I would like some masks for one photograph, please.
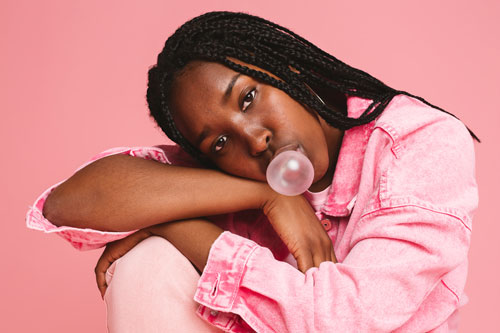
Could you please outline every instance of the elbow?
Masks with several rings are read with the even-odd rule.
[[[42,214],[50,223],[57,227],[67,226],[79,228],[83,227],[81,221],[81,215],[77,213],[82,211],[84,207],[75,204],[78,200],[71,195],[71,191],[67,191],[63,183],[57,187],[49,194],[44,203],[42,210]]]
[[[67,183],[63,183],[54,189],[45,200],[42,210],[42,215],[52,224],[57,227],[68,226],[66,227],[81,228],[91,228],[101,230],[99,225],[92,222],[96,221],[98,222],[102,220],[93,213],[95,204],[95,200],[90,196],[85,193],[79,193],[75,194],[74,191],[66,186]]]
[[[62,215],[60,209],[60,202],[59,198],[57,194],[57,187],[49,195],[46,199],[42,209],[42,213],[44,217],[48,220],[54,225],[58,227],[65,225],[62,220]]]

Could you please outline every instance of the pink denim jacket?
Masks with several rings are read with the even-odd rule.
[[[226,230],[212,245],[207,265],[199,281],[195,299],[200,304],[198,314],[214,325],[228,332],[429,332],[457,332],[457,309],[468,301],[463,291],[466,280],[472,218],[478,203],[472,140],[464,125],[456,119],[405,95],[397,95],[375,121],[349,130],[345,132],[332,185],[326,201],[316,214],[332,239],[338,263],[325,262],[303,274],[295,268],[287,250],[260,211],[248,211],[220,216],[215,222]],[[41,214],[46,197],[58,183],[41,194],[27,213],[27,227],[61,235],[78,249],[93,249],[125,236],[130,233],[110,232],[54,226]],[[119,153],[181,165],[195,166],[192,160],[175,145],[137,148],[114,148],[91,159]],[[358,117],[371,101],[355,97],[348,97],[348,112],[350,117]]]

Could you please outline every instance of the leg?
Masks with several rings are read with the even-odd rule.
[[[192,299],[196,288],[199,275],[189,261],[172,245],[161,237],[149,237],[134,248],[110,267],[107,274],[108,288],[105,295],[107,307],[108,329],[110,333],[119,332],[220,332],[221,331],[202,320],[195,312],[197,305]]]

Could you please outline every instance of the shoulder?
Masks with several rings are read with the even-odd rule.
[[[461,219],[469,220],[477,205],[477,187],[475,177],[475,162],[473,141],[465,125],[453,116],[424,104],[418,100],[405,95],[396,95],[374,123],[373,130],[366,151],[368,155],[378,156],[378,160],[386,162],[374,166],[380,176],[380,188],[379,197],[382,208],[404,205],[412,205],[445,213],[451,213]],[[379,143],[384,142],[383,148]]]
[[[386,138],[390,139],[390,149],[397,159],[409,154],[419,158],[430,158],[438,153],[448,152],[443,157],[455,158],[459,161],[465,159],[469,162],[474,161],[474,152],[473,141],[465,125],[455,117],[432,107],[414,98],[404,95],[396,95],[381,115],[375,120],[372,135],[382,131]],[[451,156],[457,153],[461,156]]]
[[[472,140],[465,125],[459,120],[451,115],[431,107],[416,99],[405,95],[397,95],[392,100],[381,115],[375,122],[375,127],[385,131],[392,141],[395,149],[399,148],[402,149],[427,142],[437,145],[447,142],[450,144],[460,145],[462,150],[465,145],[472,148]]]

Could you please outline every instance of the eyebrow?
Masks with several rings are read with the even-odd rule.
[[[241,73],[237,73],[236,76],[235,74],[229,83],[227,87],[223,97],[223,103],[226,103],[232,92],[232,90],[237,80],[241,75]]]

